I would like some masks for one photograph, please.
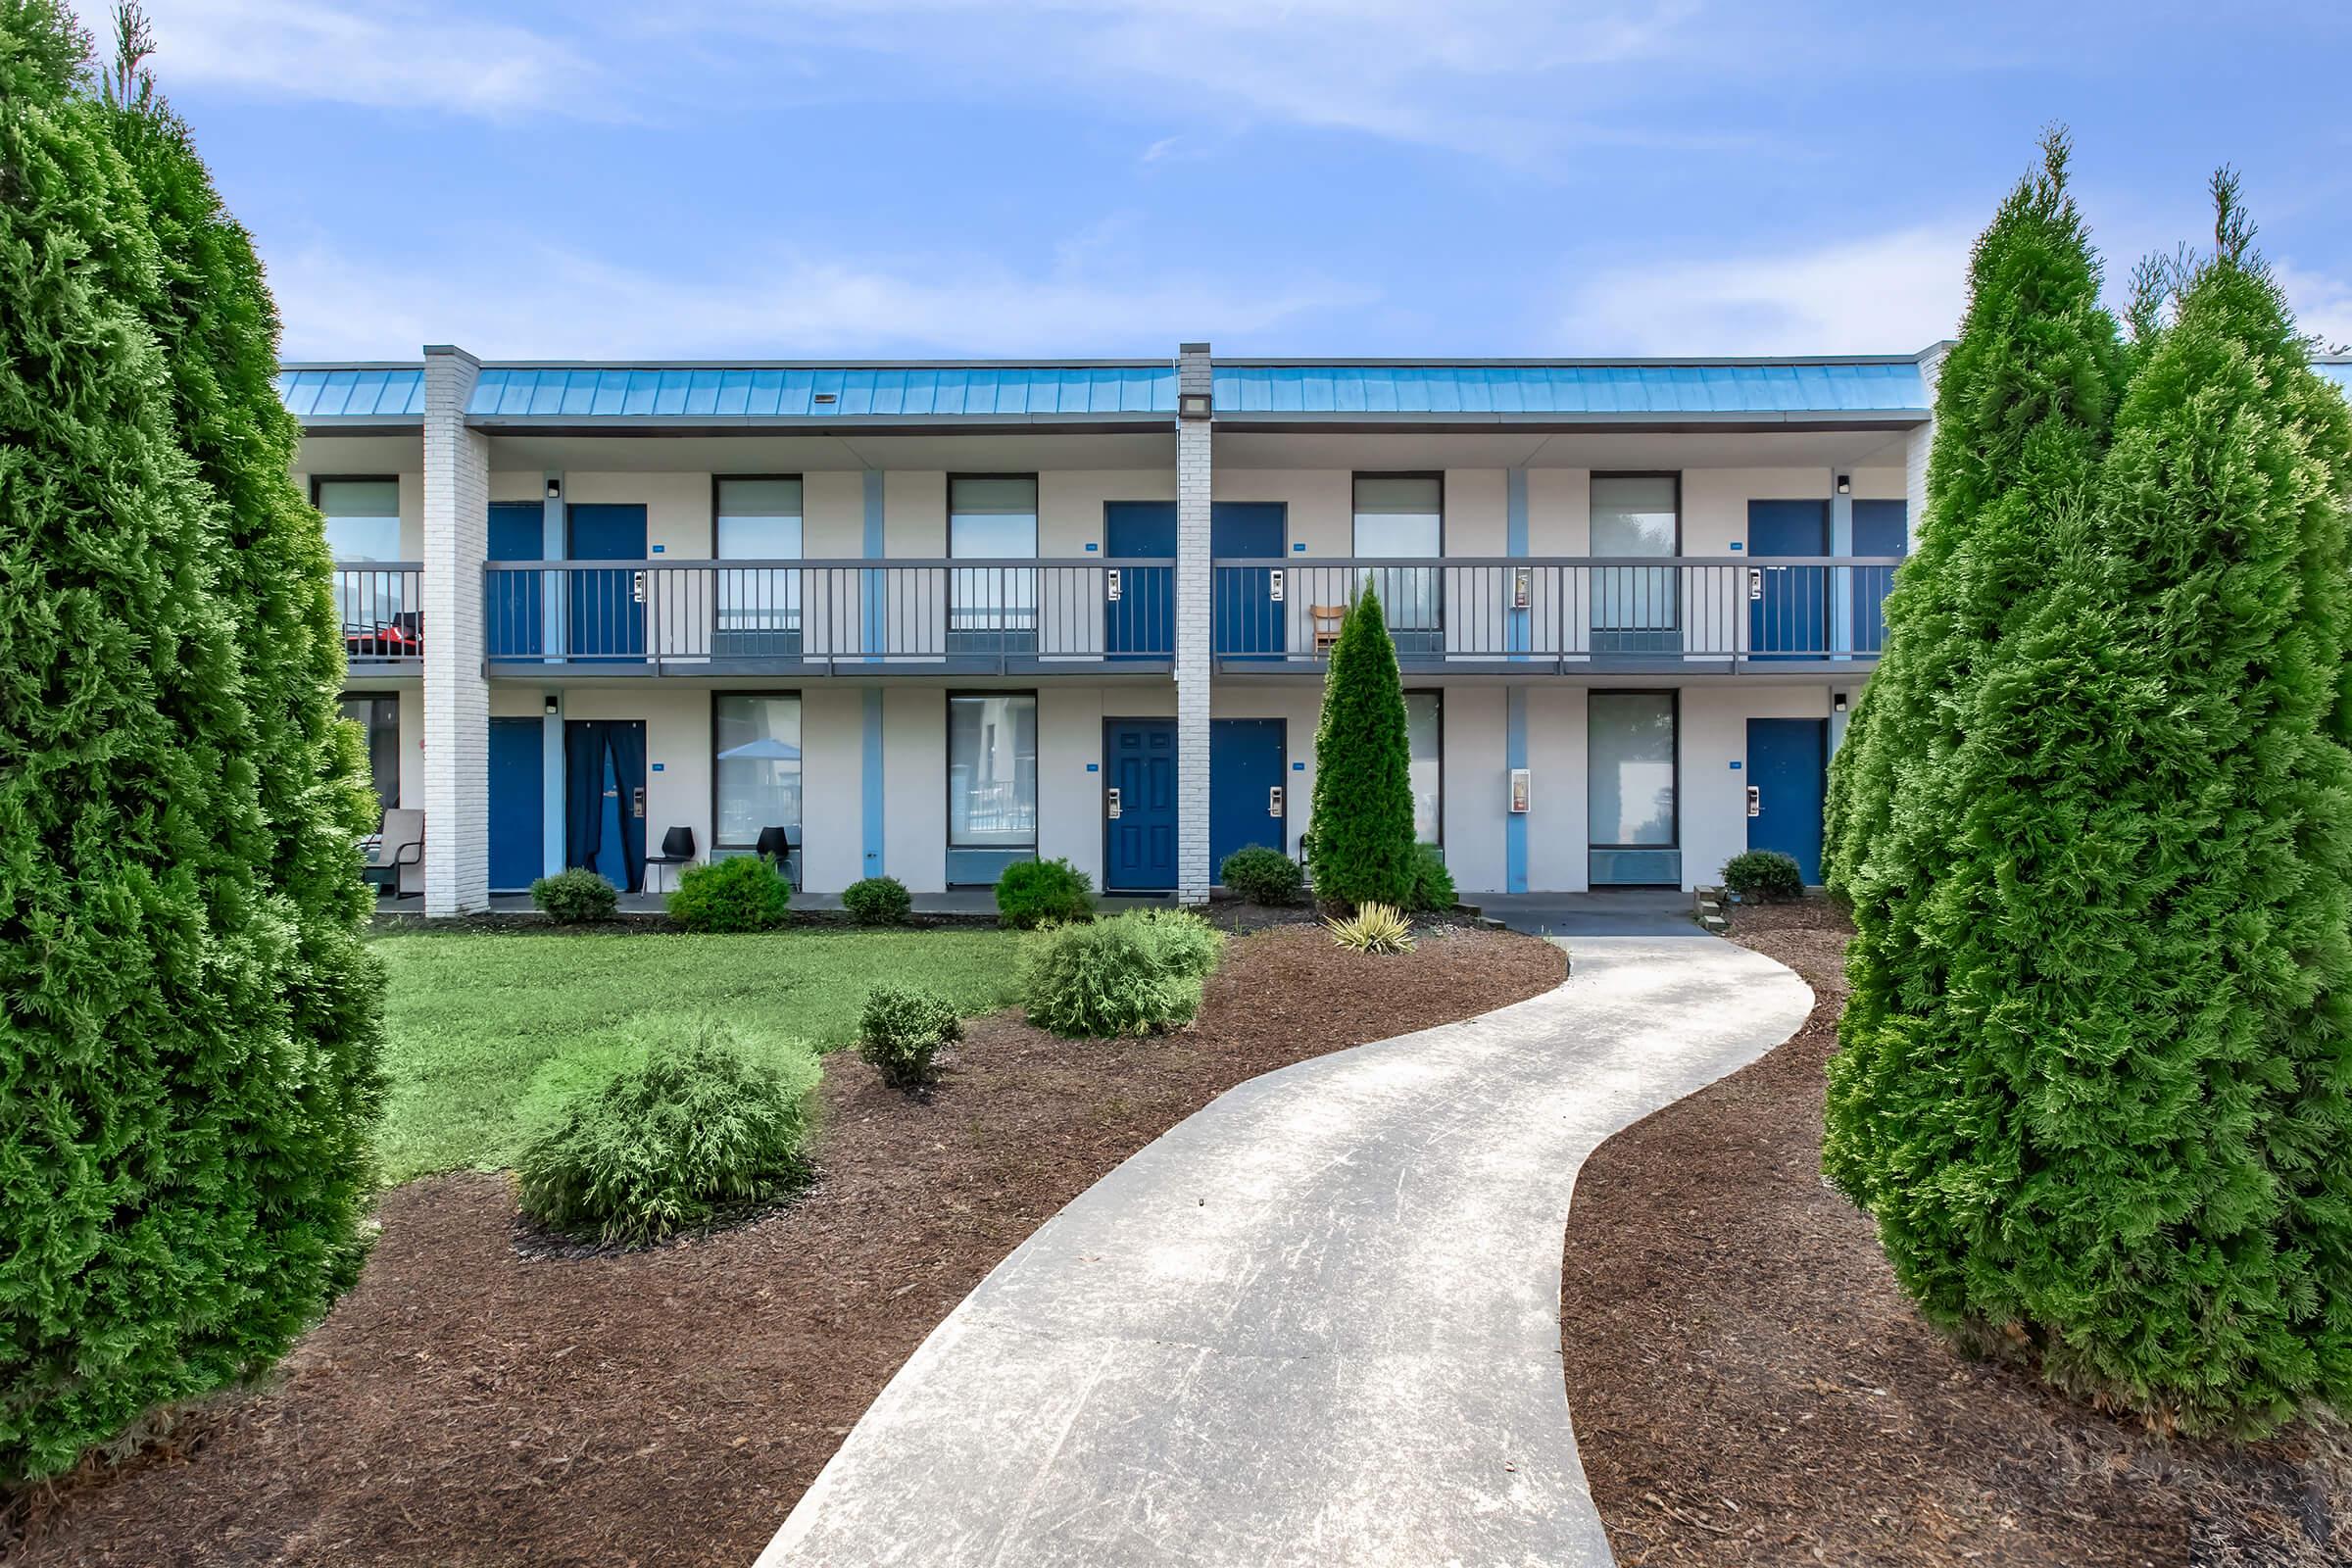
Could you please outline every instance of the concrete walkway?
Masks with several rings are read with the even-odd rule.
[[[1780,964],[1716,938],[1695,936],[1576,940],[1571,980],[1547,995],[1473,1019],[1306,1061],[1240,1085],[1152,1144],[1062,1210],[992,1273],[924,1343],[870,1408],[760,1559],[760,1568],[800,1565],[1586,1565],[1611,1561],[1577,1460],[1558,1354],[1560,1250],[1578,1165],[1609,1133],[1752,1060],[1795,1031],[1812,1004],[1807,986]]]

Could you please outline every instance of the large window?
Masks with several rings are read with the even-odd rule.
[[[390,562],[400,560],[400,530],[398,481],[392,477],[319,479],[315,484],[316,503],[325,519],[326,538],[332,558],[338,562]]]
[[[949,846],[953,849],[1015,850],[1036,848],[1037,840],[1037,700],[1033,694],[954,696],[949,699]]]
[[[1353,554],[1359,559],[1438,559],[1443,553],[1443,478],[1435,474],[1357,474],[1353,481]],[[1384,616],[1401,653],[1441,653],[1440,571],[1437,567],[1386,566],[1367,572],[1382,601]]]
[[[1408,721],[1409,776],[1414,805],[1416,840],[1432,844],[1442,843],[1442,717],[1439,692],[1408,692],[1404,694]]]
[[[1676,772],[1676,694],[1667,692],[1592,692],[1589,697],[1589,844],[1595,848],[1672,848],[1677,842]]]
[[[720,850],[753,850],[765,827],[784,827],[797,847],[800,839],[803,781],[801,702],[798,696],[723,693],[713,697],[715,847]]]
[[[341,715],[360,725],[365,736],[371,779],[381,807],[386,810],[399,807],[399,700],[395,695],[346,694],[340,702]]]
[[[1679,476],[1674,474],[1595,474],[1591,481],[1591,555],[1595,558],[1670,558],[1680,555]],[[1680,652],[1680,585],[1676,566],[1595,567],[1592,602],[1594,652]]]
[[[714,585],[715,654],[736,656],[796,657],[800,652],[802,584],[800,568],[769,565],[721,566]],[[803,481],[797,477],[722,477],[715,479],[715,557],[722,562],[797,562],[803,555]]]
[[[367,564],[400,560],[399,486],[395,476],[315,479],[313,500],[323,515],[330,556],[339,567],[335,574],[335,591],[348,651],[354,658],[416,654],[416,607],[409,603],[411,589],[408,574]]]
[[[950,652],[1034,649],[1037,620],[1037,571],[1033,564],[1038,554],[1038,484],[1035,475],[952,476],[949,482],[949,554],[960,564],[951,570]]]

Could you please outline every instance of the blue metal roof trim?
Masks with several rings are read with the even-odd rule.
[[[478,379],[466,413],[476,417],[835,418],[988,418],[1169,414],[1176,410],[1176,374],[1172,365],[1068,367],[684,368],[670,368],[485,367]]]
[[[2324,378],[2335,384],[2348,398],[2352,398],[2352,360],[2329,360],[2313,363],[2312,368]]]
[[[301,419],[408,417],[421,416],[425,405],[422,368],[357,367],[344,368],[305,368],[281,370],[276,379],[278,392],[287,409]]]
[[[1926,385],[1915,362],[1685,365],[1217,365],[1214,369],[1214,401],[1219,414],[1559,416],[1563,415],[1919,414],[1928,409]]]

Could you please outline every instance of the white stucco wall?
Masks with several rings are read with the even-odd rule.
[[[1591,469],[1576,467],[1538,467],[1528,470],[1529,555],[1539,557],[1582,557],[1589,553]]]
[[[941,559],[947,555],[946,516],[947,476],[943,470],[890,470],[885,473],[884,488],[885,557],[893,559]]]
[[[884,735],[886,816],[885,853],[888,871],[914,892],[940,891],[946,882],[946,692],[937,687],[893,687],[885,689]]]
[[[1584,687],[1534,685],[1526,686],[1527,760],[1531,774],[1527,874],[1529,891],[1584,891],[1589,885],[1587,796],[1587,693]]]
[[[414,803],[421,808],[423,785],[423,697],[420,683],[411,682],[398,688],[398,742],[399,746],[398,786],[400,799],[404,806]]]
[[[1505,833],[1508,800],[1506,698],[1500,686],[1456,685],[1443,689],[1441,711],[1443,784],[1441,804],[1445,858],[1458,890],[1464,894],[1503,891],[1507,885]]]
[[[818,684],[802,691],[803,802],[803,887],[812,892],[836,892],[863,876],[863,693],[858,689]]]
[[[853,560],[864,557],[864,472],[856,470],[818,470],[803,475],[803,556],[814,560]]]

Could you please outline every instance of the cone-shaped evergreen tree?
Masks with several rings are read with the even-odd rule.
[[[1376,592],[1368,580],[1345,620],[1331,655],[1316,740],[1316,768],[1311,824],[1310,867],[1318,898],[1352,905],[1378,901],[1402,907],[1409,900],[1414,875],[1415,846],[1407,715],[1395,650]]]
[[[158,1401],[212,1389],[269,1361],[354,1273],[365,1174],[358,1156],[373,1102],[377,980],[355,945],[353,744],[329,716],[340,647],[318,644],[324,577],[313,520],[281,505],[289,448],[282,424],[247,394],[271,356],[273,327],[256,268],[241,282],[198,260],[225,224],[181,141],[179,227],[157,221],[140,182],[172,167],[163,155],[123,158],[124,112],[90,92],[83,40],[57,0],[0,0],[0,1476],[53,1472]]]
[[[2226,181],[2217,254],[2184,282],[2175,322],[2158,333],[2142,318],[2136,368],[2091,489],[2070,488],[2043,540],[2048,574],[1993,648],[1974,651],[1972,684],[1947,693],[1962,733],[1920,797],[1944,823],[1951,852],[1928,897],[1890,902],[1905,929],[1863,947],[1831,1091],[1833,1174],[1875,1214],[1898,1274],[1935,1319],[1975,1342],[2032,1353],[2055,1382],[2201,1429],[2262,1430],[2352,1385],[2352,758],[2329,730],[2346,651],[2345,505],[2352,442],[2342,402],[2312,376],[2277,290],[2252,258]]]

